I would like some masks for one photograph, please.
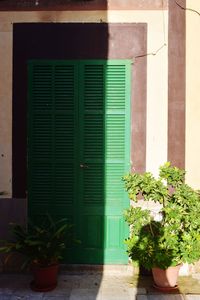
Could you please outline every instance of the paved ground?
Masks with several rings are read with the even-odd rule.
[[[103,276],[101,273],[89,272],[84,272],[80,273],[76,272],[70,273],[62,272],[59,276],[58,285],[56,289],[50,292],[43,293],[33,292],[29,286],[31,280],[31,276],[26,274],[0,274],[0,300],[36,300],[40,299],[59,300],[200,300],[200,275],[197,274],[192,277],[180,277],[179,282],[179,290],[172,294],[163,294],[155,290],[152,286],[153,282],[151,276],[140,277],[123,274],[124,275],[116,274],[107,274]]]

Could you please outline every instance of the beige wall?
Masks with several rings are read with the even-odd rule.
[[[194,12],[188,10],[186,13],[186,159],[187,181],[190,185],[196,188],[200,189],[200,139],[199,135],[200,129],[200,41],[199,37],[200,23],[200,18],[198,14]],[[187,7],[194,9],[200,12],[200,1],[192,0],[187,0]]]
[[[1,168],[0,177],[0,190],[4,190],[8,193],[7,196],[11,196],[12,160],[12,147],[11,143],[12,131],[12,61],[12,23],[21,22],[109,22],[118,23],[122,22],[135,23],[139,22],[148,24],[148,53],[155,53],[165,42],[164,37],[167,41],[168,15],[167,11],[144,11],[107,11],[55,12],[0,12],[0,63],[1,67],[0,80],[0,164]],[[167,46],[165,46],[155,55],[148,55],[147,58],[147,152],[146,156],[147,164],[147,169],[155,173],[159,165],[167,160],[167,104],[168,100],[167,89],[167,82],[168,55]],[[145,53],[137,53],[139,55]]]

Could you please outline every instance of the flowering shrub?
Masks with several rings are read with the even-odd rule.
[[[135,204],[125,211],[125,220],[130,226],[130,236],[124,241],[127,245],[127,251],[131,259],[138,262],[147,269],[154,267],[159,267],[165,269],[170,266],[173,266],[185,262],[191,263],[200,259],[200,194],[185,183],[185,171],[171,165],[169,161],[160,168],[159,177],[156,179],[149,171],[142,174],[135,173],[126,175],[123,178],[129,197]],[[159,218],[154,218],[150,209],[146,209],[137,206],[141,198],[145,201],[153,201],[161,206],[159,210]]]

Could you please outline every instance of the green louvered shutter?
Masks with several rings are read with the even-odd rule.
[[[130,148],[130,60],[91,60],[89,61],[33,61],[29,63],[29,107],[28,122],[29,126],[28,143],[28,206],[29,216],[33,219],[40,219],[47,211],[56,218],[67,217],[75,226],[76,237],[81,240],[81,244],[76,246],[70,251],[71,255],[66,254],[66,261],[76,263],[127,263],[127,258],[123,241],[127,233],[128,229],[124,222],[123,213],[124,208],[128,207],[128,200],[121,179],[122,175],[129,170]]]
[[[29,63],[29,99],[28,122],[29,126],[28,145],[28,208],[30,219],[40,219],[47,211],[55,218],[65,217],[73,221],[73,208],[75,201],[75,170],[76,148],[75,133],[77,104],[77,66],[72,62],[40,61],[33,61]]]
[[[124,221],[123,213],[124,209],[128,207],[129,201],[124,191],[124,186],[121,179],[122,175],[128,172],[130,168],[130,78],[131,68],[130,61],[121,61],[111,62],[113,61],[107,63],[105,73],[105,203],[106,201],[105,210],[104,230],[105,234],[105,249],[104,262],[122,263],[127,261],[127,256],[125,252],[124,238],[128,233],[128,229]]]
[[[79,204],[80,214],[79,218],[82,225],[80,228],[80,235],[82,242],[82,248],[79,255],[81,262],[90,263],[123,263],[128,262],[123,240],[127,233],[127,228],[122,214],[125,207],[128,207],[128,199],[124,192],[123,184],[121,180],[122,175],[129,170],[130,152],[130,61],[122,60],[100,61],[81,61],[79,74],[80,78],[80,107],[79,112],[81,128],[80,151],[81,179]]]

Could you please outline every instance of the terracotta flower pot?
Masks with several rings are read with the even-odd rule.
[[[166,290],[177,288],[177,281],[179,272],[181,265],[177,265],[179,266],[171,267],[170,267],[164,270],[156,267],[157,268],[152,268],[152,272],[155,285],[156,288],[164,290],[164,289],[168,289]]]
[[[45,267],[34,266],[32,269],[32,271],[34,278],[30,285],[32,290],[41,292],[50,291],[54,289],[57,285],[58,266],[58,264],[54,264],[56,265],[53,265]]]

